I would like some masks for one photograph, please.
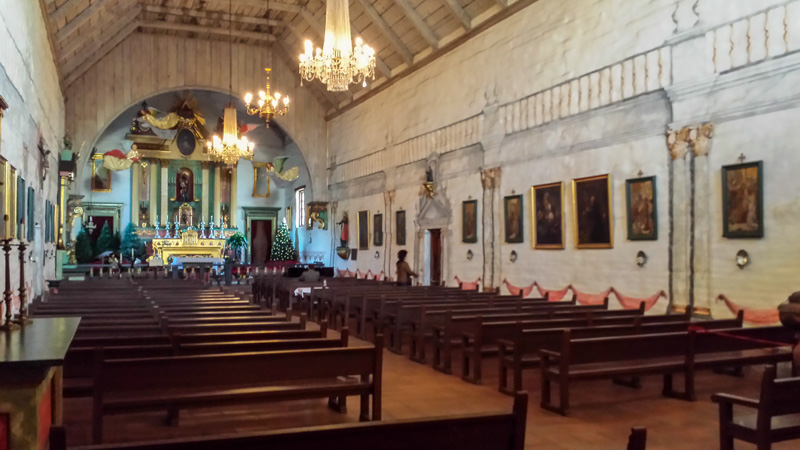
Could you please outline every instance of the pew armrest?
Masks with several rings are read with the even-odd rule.
[[[468,347],[472,346],[475,341],[475,335],[471,333],[465,333],[467,332],[463,333],[462,334],[462,338],[463,348],[465,349]]]
[[[512,341],[504,339],[499,339],[496,341],[498,345],[502,352],[505,352],[512,351],[514,347],[514,343]]]
[[[560,360],[560,353],[553,351],[544,349],[540,349],[539,352],[543,366],[550,362]]]
[[[713,394],[711,398],[714,403],[729,404],[753,408],[759,408],[759,401],[754,399],[729,394],[721,393],[716,393],[718,394]]]

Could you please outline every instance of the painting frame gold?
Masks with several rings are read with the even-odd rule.
[[[293,214],[293,210],[292,206],[287,206],[286,209],[286,215],[285,217],[288,229],[290,232],[293,228],[293,219],[294,221]]]
[[[269,175],[264,175],[266,179],[266,194],[262,194],[258,192],[258,183],[259,177],[258,175],[259,169],[264,169],[268,168],[268,163],[262,162],[253,162],[253,185],[252,198],[269,198],[271,195],[271,181]]]
[[[96,154],[92,156],[92,166],[91,182],[91,192],[102,192],[106,193],[111,192],[112,188],[112,171],[105,169],[107,172],[107,188],[101,188],[97,187],[95,183],[97,171],[97,165],[99,160],[101,165],[104,160],[104,154]]]
[[[763,175],[763,161],[749,162],[722,166],[721,170],[722,192],[722,236],[727,239],[759,239],[764,237],[764,198]],[[745,215],[755,214],[755,224],[757,228],[753,230],[748,230],[734,229],[730,220],[731,215],[737,212],[731,209],[732,198],[730,186],[728,182],[728,177],[737,173],[743,173],[751,168],[756,172],[755,188],[757,191],[753,196],[756,203],[753,208],[749,208]]]
[[[521,194],[505,196],[503,201],[504,207],[504,242],[511,244],[524,242],[524,196]],[[511,213],[513,210],[510,205],[518,201],[519,207],[518,219],[511,217]],[[517,232],[513,234],[511,226],[513,223],[517,231]]]
[[[6,239],[15,239],[17,235],[17,170],[8,163],[7,182],[8,189],[6,191],[6,205],[8,209],[7,232]]]
[[[552,250],[561,250],[565,249],[565,237],[566,233],[565,218],[564,183],[561,181],[557,182],[537,185],[531,187],[531,241],[533,249]],[[537,216],[537,204],[536,197],[538,192],[555,188],[558,187],[559,200],[558,200],[560,219],[560,243],[554,244],[549,243],[545,244],[540,243],[538,230],[539,224],[539,220]]]
[[[577,249],[610,249],[614,248],[613,196],[610,174],[599,175],[574,179],[572,180],[573,222],[575,245]],[[582,224],[579,211],[579,190],[582,185],[603,180],[605,183],[605,189],[596,193],[606,192],[607,197],[606,211],[607,220],[602,221],[608,225],[608,237],[607,241],[599,242],[582,242],[580,237]]]
[[[462,201],[462,216],[461,243],[478,243],[478,199],[471,199],[469,200]],[[470,223],[467,218],[472,218]]]
[[[649,176],[647,177],[640,177],[626,180],[626,217],[628,240],[633,241],[658,241],[658,217],[656,176]],[[652,222],[652,226],[649,232],[643,232],[636,229],[637,221],[635,217],[641,217],[636,214],[636,207],[635,190],[637,185],[649,185],[650,200],[651,202],[649,211],[647,211],[647,218]]]
[[[357,216],[357,240],[358,250],[369,250],[370,236],[370,219],[371,219],[369,210],[362,211],[358,211]]]

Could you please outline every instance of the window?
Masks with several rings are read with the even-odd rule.
[[[305,204],[305,200],[304,196],[305,188],[303,185],[302,187],[295,189],[295,227],[304,227],[306,219]]]

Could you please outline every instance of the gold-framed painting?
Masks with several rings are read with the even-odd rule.
[[[291,206],[287,206],[286,209],[286,220],[287,226],[289,230],[292,230],[293,224],[293,210]]]
[[[8,174],[10,166],[5,159],[0,158],[0,202],[3,204],[0,204],[0,236],[5,239],[9,238],[8,228],[9,212],[8,208],[9,204],[8,195]]]
[[[462,243],[475,243],[478,241],[477,230],[477,222],[478,200],[467,200],[462,202]]]
[[[523,229],[524,225],[523,218],[523,195],[513,195],[504,197],[505,239],[505,243],[520,243],[524,242]]]
[[[406,210],[400,210],[395,212],[395,218],[396,230],[395,234],[396,238],[396,245],[401,246],[406,246]]]
[[[535,249],[564,249],[565,234],[564,215],[563,182],[559,182],[534,186],[531,188],[532,244]]]
[[[254,172],[253,179],[253,190],[252,197],[259,198],[268,198],[271,194],[271,182],[268,173],[268,163],[257,162],[253,162],[253,168]]]
[[[104,158],[104,154],[95,154],[92,158],[92,169],[91,188],[92,192],[111,192],[112,182],[111,175],[111,171],[103,166]]]
[[[17,205],[18,201],[17,186],[17,170],[9,165],[7,181],[6,200],[8,214],[7,215],[7,238],[13,239],[17,237]]]
[[[657,240],[658,236],[656,182],[656,176],[653,176],[626,180],[626,195],[627,217],[628,239],[632,241],[641,240]]]
[[[760,238],[764,237],[763,188],[763,165],[761,161],[746,163],[722,166],[722,186],[723,238]]]
[[[369,250],[369,240],[370,216],[369,211],[359,211],[357,215],[357,227],[358,237],[357,235],[358,249],[361,250]]]
[[[576,248],[581,249],[600,249],[613,248],[613,233],[612,194],[609,174],[576,179],[573,180],[573,210]]]
[[[373,246],[378,247],[383,246],[383,214],[374,214],[373,217]]]

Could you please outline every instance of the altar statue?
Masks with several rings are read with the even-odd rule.
[[[194,183],[192,171],[186,168],[183,168],[178,171],[176,179],[176,201],[185,202],[189,202],[194,201],[194,195],[193,188]]]

